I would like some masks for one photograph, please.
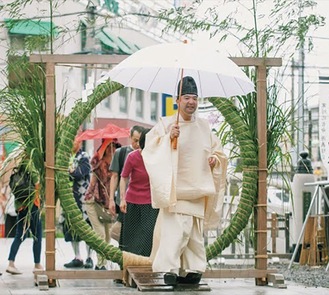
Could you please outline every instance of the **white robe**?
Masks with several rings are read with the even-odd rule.
[[[203,242],[203,229],[218,228],[221,215],[226,179],[226,173],[227,161],[226,157],[221,151],[219,140],[211,131],[207,121],[200,118],[190,121],[181,120],[179,124],[180,128],[180,135],[178,139],[177,149],[172,149],[170,137],[170,127],[176,120],[176,116],[161,118],[159,122],[146,136],[146,143],[142,153],[145,166],[150,178],[152,205],[155,209],[160,207],[160,211],[154,235],[154,243],[151,257],[154,271],[174,271],[178,273],[178,269],[193,265],[194,270],[204,271],[206,263]],[[174,242],[167,236],[172,233],[177,238],[190,232],[195,237],[190,237],[190,241],[197,241],[192,248],[188,249],[192,244],[185,239]],[[215,167],[211,169],[208,163],[209,156],[217,159]],[[186,229],[186,224],[191,225],[194,229]],[[185,220],[188,215],[193,219]],[[166,220],[165,224],[161,224],[161,220]],[[170,223],[170,228],[164,229]],[[167,237],[162,235],[166,232]],[[157,254],[159,245],[159,253]]]
[[[146,143],[142,153],[145,166],[149,175],[151,188],[152,204],[154,208],[166,208],[170,207],[170,211],[178,212],[191,215],[205,219],[205,228],[217,228],[220,220],[226,181],[227,158],[221,150],[220,143],[218,139],[211,131],[208,123],[205,119],[197,118],[193,121],[179,121],[180,133],[178,140],[177,150],[171,148],[170,127],[176,121],[176,115],[161,118],[158,124],[154,126],[150,132],[146,135]],[[208,163],[208,157],[214,157],[217,159],[216,166],[211,170]],[[203,202],[202,210],[193,203]],[[204,201],[206,204],[206,209],[204,206]]]

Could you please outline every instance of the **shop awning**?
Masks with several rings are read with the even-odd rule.
[[[127,40],[120,37],[117,37],[124,43],[134,52],[138,51],[138,50],[142,48],[139,47],[135,44]]]
[[[95,36],[100,39],[101,42],[107,46],[111,47],[115,51],[119,51],[120,53],[127,54],[132,54],[141,48],[138,47],[138,46],[133,43],[126,40],[121,37],[117,36],[109,31],[111,30],[107,28],[104,28]]]
[[[30,35],[41,36],[50,36],[51,34],[51,28],[53,32],[53,36],[57,34],[57,30],[54,24],[53,23],[53,27],[51,27],[51,22],[36,20],[21,20],[7,19],[6,21],[5,19],[6,27],[7,27],[10,34]]]
[[[103,32],[102,31],[100,32],[96,35],[96,39],[97,38],[105,45],[113,49],[114,50],[115,50],[119,51],[120,49],[118,45],[110,38]]]

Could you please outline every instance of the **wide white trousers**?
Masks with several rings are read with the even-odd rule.
[[[159,223],[160,232],[159,239],[159,245],[154,258],[152,267],[154,272],[174,272],[178,275],[185,276],[186,272],[194,271],[204,272],[206,268],[206,257],[203,233],[203,220],[193,216],[177,213],[172,213],[167,210],[169,209],[160,209],[159,218],[160,218]]]

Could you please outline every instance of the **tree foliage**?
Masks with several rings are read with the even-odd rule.
[[[160,14],[160,18],[167,22],[166,30],[170,30],[179,31],[186,34],[201,31],[209,32],[210,39],[215,37],[221,42],[225,41],[230,38],[235,39],[242,47],[241,52],[243,55],[261,57],[272,56],[276,56],[279,51],[282,54],[281,48],[290,47],[293,42],[294,46],[293,49],[298,48],[305,43],[310,50],[313,48],[313,41],[312,37],[309,33],[319,27],[324,25],[325,18],[312,12],[312,8],[316,7],[316,2],[311,0],[301,1],[297,3],[293,0],[275,0],[271,1],[259,0],[242,1],[236,0],[222,0],[217,2],[217,6],[208,8],[205,12],[204,16],[196,17],[197,11],[203,1],[194,1],[194,5],[187,7],[172,8],[168,10],[163,10]],[[232,11],[223,16],[221,7],[225,9],[226,5],[232,7]]]

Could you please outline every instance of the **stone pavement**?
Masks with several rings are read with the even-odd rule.
[[[33,267],[32,240],[28,239],[22,244],[16,259],[16,266],[24,273],[21,275],[12,275],[5,272],[7,265],[7,259],[12,239],[6,239],[2,238],[0,241],[0,270],[3,274],[0,277],[0,295],[58,295],[101,295],[109,294],[113,295],[122,294],[139,294],[143,293],[136,289],[116,284],[111,280],[100,279],[86,280],[76,280],[70,279],[57,281],[57,286],[48,290],[40,290],[34,285]],[[157,294],[194,295],[205,294],[236,295],[299,295],[313,294],[320,295],[329,294],[329,289],[323,288],[307,287],[293,283],[294,282],[284,281],[288,288],[284,289],[275,288],[268,286],[255,286],[255,279],[234,279],[203,279],[210,287],[212,291],[174,292],[148,292]],[[73,251],[70,244],[61,239],[56,239],[56,269],[60,270],[64,269],[63,264],[72,259]],[[110,261],[108,267],[114,269],[119,268]],[[81,249],[84,256],[86,252],[84,245]],[[43,254],[42,261],[43,265],[45,264]],[[43,253],[45,248],[43,242]]]

